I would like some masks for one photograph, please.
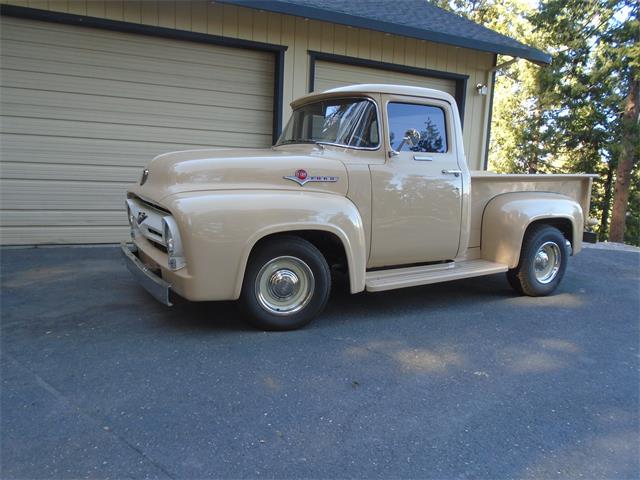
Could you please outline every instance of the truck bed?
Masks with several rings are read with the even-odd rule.
[[[470,234],[469,248],[480,248],[482,215],[488,202],[497,195],[513,192],[524,192],[533,191],[559,193],[567,196],[577,201],[581,206],[586,217],[588,216],[592,181],[598,175],[580,174],[500,174],[483,171],[471,171]]]

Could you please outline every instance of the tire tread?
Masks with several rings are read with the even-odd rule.
[[[246,267],[240,300],[242,309],[248,322],[257,328],[265,330],[278,331],[291,330],[303,327],[316,317],[325,307],[331,291],[331,272],[324,256],[317,247],[310,242],[300,237],[293,235],[283,235],[268,240],[255,251],[251,255]],[[271,314],[262,308],[255,297],[254,288],[255,277],[264,263],[270,259],[282,255],[300,255],[308,257],[305,261],[313,271],[316,285],[314,297],[304,309],[289,316],[279,316]]]
[[[523,240],[519,262],[517,267],[507,272],[507,278],[511,286],[518,292],[525,295],[534,297],[547,295],[551,293],[556,289],[562,278],[566,269],[568,253],[564,245],[565,239],[562,233],[556,228],[547,224],[535,224],[528,229]],[[556,236],[560,242],[561,260],[560,270],[554,280],[549,284],[544,285],[536,283],[531,270],[530,260],[542,238],[549,235]]]

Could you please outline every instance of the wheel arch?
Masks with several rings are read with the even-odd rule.
[[[532,227],[539,225],[546,225],[557,228],[569,242],[573,248],[574,240],[574,229],[572,219],[568,217],[544,217],[533,221],[528,225],[525,231],[524,236],[528,234]]]
[[[348,234],[336,225],[324,224],[326,225],[296,223],[292,224],[270,226],[257,231],[247,242],[241,260],[240,269],[234,293],[239,296],[241,291],[247,266],[252,254],[264,243],[279,237],[296,236],[310,242],[320,251],[331,267],[332,257],[337,257],[337,261],[342,261],[346,264],[351,294],[364,290],[364,275],[366,262],[361,245],[354,245]]]
[[[577,253],[581,250],[582,242],[581,232],[583,227],[583,214],[581,206],[573,199],[561,194],[542,192],[516,192],[497,196],[488,202],[483,212],[481,238],[481,253],[483,259],[505,264],[514,269],[519,261],[524,237],[532,225],[546,224],[558,228],[571,244],[573,254]]]

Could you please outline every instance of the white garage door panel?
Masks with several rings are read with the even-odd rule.
[[[453,80],[441,79],[405,73],[401,73],[365,67],[341,64],[325,61],[316,61],[314,87],[315,91],[322,91],[341,86],[356,84],[367,83],[399,84],[403,85],[417,86],[436,89],[447,92],[453,96],[455,95],[455,83]]]
[[[12,135],[0,134],[0,145],[2,156],[6,160],[25,162],[50,163],[61,163],[77,165],[96,165],[133,166],[140,171],[140,166],[145,164],[150,159],[149,144],[134,141],[130,142],[119,140],[103,140],[80,138],[38,136],[35,143],[29,135]],[[151,156],[176,149],[176,145],[167,143],[154,143]],[[205,148],[207,145],[191,145],[192,148]]]
[[[208,144],[213,146],[250,147],[266,146],[271,138],[271,134],[266,133],[249,135],[242,132],[201,130],[184,128],[177,126],[172,128],[158,127],[152,127],[130,124],[104,123],[100,122],[70,121],[57,119],[2,116],[2,129],[4,133],[19,133],[30,135],[64,136],[103,139],[116,139],[133,141],[144,138],[144,142],[161,142],[171,138],[177,145]]]
[[[127,120],[138,126],[163,127],[192,129],[196,130],[242,132],[250,134],[263,129],[264,124],[270,122],[272,117],[271,112],[257,112],[252,110],[220,112],[197,118],[181,115],[173,115],[174,109],[170,111],[165,110],[160,113],[143,113],[133,112],[127,113]],[[48,106],[44,104],[51,103],[44,98],[40,105],[36,104],[19,103],[19,99],[12,97],[12,102],[3,103],[3,115],[27,118],[43,118],[65,120],[79,120],[85,122],[94,122],[96,118],[96,108],[89,108],[84,101],[76,101],[69,99],[68,103]],[[101,109],[99,120],[106,123],[120,123],[126,107],[124,104],[122,110],[117,111]],[[25,102],[34,103],[38,100],[24,98]],[[83,98],[94,98],[85,96],[76,96]],[[131,104],[132,109],[137,108]]]
[[[195,76],[195,72],[192,76],[179,75],[181,66],[173,67],[177,68],[176,73],[168,73],[162,74],[154,72],[148,72],[124,68],[104,67],[91,64],[91,69],[87,70],[86,64],[79,64],[61,60],[50,60],[12,56],[6,56],[3,60],[3,68],[35,73],[44,73],[107,80],[114,80],[151,85],[165,86],[180,85],[185,88],[216,91],[216,85],[220,82],[228,82],[229,86],[222,91],[242,94],[246,91],[256,87],[258,82],[251,75],[239,76],[234,72],[223,71],[224,74],[206,77]],[[201,67],[205,70],[213,67]],[[127,68],[135,68],[133,64]]]
[[[261,72],[266,68],[273,68],[272,56],[245,49],[232,49],[196,43],[172,40],[134,34],[95,29],[82,29],[82,38],[79,42],[79,28],[59,24],[17,19],[5,17],[0,38],[4,40],[40,44],[44,46],[68,47],[79,51],[110,52],[120,56],[125,52],[127,57],[133,56],[159,60],[163,62],[167,60],[180,62],[188,68],[195,64],[223,67],[239,68]],[[29,29],[23,28],[28,23]],[[166,71],[160,67],[160,71]]]
[[[77,118],[72,116],[77,111],[87,114],[95,115],[95,111],[100,111],[101,119],[113,114],[121,116],[124,112],[139,124],[139,119],[143,118],[145,124],[156,124],[166,126],[166,123],[177,119],[188,121],[224,122],[225,126],[232,122],[234,126],[243,126],[248,124],[253,128],[252,132],[264,130],[264,125],[272,122],[272,107],[263,110],[233,107],[225,107],[217,106],[216,110],[204,105],[187,104],[172,102],[169,109],[165,102],[58,92],[53,97],[49,92],[17,88],[1,88],[0,93],[7,101],[3,103],[4,111],[12,107],[8,114],[17,110],[22,116],[41,109],[55,108],[56,115],[64,115],[68,118]]]
[[[139,72],[157,80],[181,77],[194,80],[227,81],[239,80],[234,72],[238,71],[248,73],[245,77],[240,79],[244,84],[255,85],[260,82],[253,73],[273,71],[273,61],[255,61],[251,59],[244,59],[240,62],[224,57],[225,62],[219,65],[192,63],[187,64],[183,61],[164,59],[159,67],[158,60],[140,56],[132,55],[129,51],[127,57],[123,58],[121,54],[67,47],[53,46],[30,42],[21,42],[4,40],[7,49],[11,48],[12,55],[30,62],[56,62],[63,63],[71,69],[76,65],[92,65],[109,76],[113,73],[108,70],[113,69],[118,71],[123,70],[132,78]],[[181,73],[186,64],[189,68],[187,77]],[[96,76],[97,69],[90,72],[81,73]],[[31,63],[26,63],[20,68],[27,68]],[[224,67],[234,66],[231,72]],[[55,64],[48,67],[55,69]]]
[[[110,210],[104,206],[113,206],[112,210],[122,211],[126,221],[124,210],[126,188],[132,182],[105,182],[101,181],[83,182],[76,181],[30,180],[3,179],[3,187],[0,193],[0,200],[3,210],[37,210],[42,212],[43,224],[46,223],[46,210]]]
[[[1,242],[6,244],[51,243],[101,243],[122,241],[128,236],[123,200],[127,185],[137,180],[142,166],[157,154],[173,150],[213,147],[265,147],[271,144],[273,114],[274,56],[269,53],[5,17],[0,17],[0,29],[2,73],[0,80],[1,121],[0,130],[0,208]]]
[[[105,243],[105,239],[119,239],[119,241],[126,240],[129,235],[129,228],[124,226],[106,226],[102,225],[74,226],[52,226],[48,224],[41,226],[17,227],[6,227],[2,229],[2,243],[8,245],[41,244],[72,244]],[[114,243],[116,240],[107,240],[106,243]]]
[[[76,93],[109,97],[152,100],[153,101],[166,102],[169,109],[173,102],[200,105],[267,110],[272,109],[272,100],[266,95],[237,94],[232,91],[226,91],[191,89],[174,86],[168,86],[99,79],[88,77],[79,77],[3,69],[2,81],[4,86],[48,91],[54,94],[59,92]]]
[[[86,211],[71,211],[65,210],[61,211],[51,210],[47,210],[46,225],[59,227],[82,226],[122,226],[122,216],[121,212],[111,211],[92,211],[91,216],[87,216]],[[5,225],[9,226],[30,227],[40,227],[43,218],[38,212],[14,210],[9,210],[4,213]]]
[[[84,165],[72,165],[53,163],[34,163],[12,162],[2,162],[2,177],[5,179],[15,179],[54,180],[93,181],[100,179],[101,181],[116,182],[129,182],[141,175],[141,168],[135,167]]]

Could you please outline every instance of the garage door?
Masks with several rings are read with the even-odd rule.
[[[166,151],[210,146],[227,147],[262,147],[271,145],[273,110],[274,57],[271,53],[5,17],[0,17],[1,44],[0,111],[1,116],[0,215],[2,244],[117,242],[128,237],[122,197],[128,184],[138,179],[143,165],[153,156]]]
[[[326,61],[317,61],[315,67],[314,91],[322,91],[341,86],[356,84],[373,83],[396,84],[423,87],[437,89],[448,93],[455,97],[455,81],[446,79],[441,79],[411,74],[343,64]]]

